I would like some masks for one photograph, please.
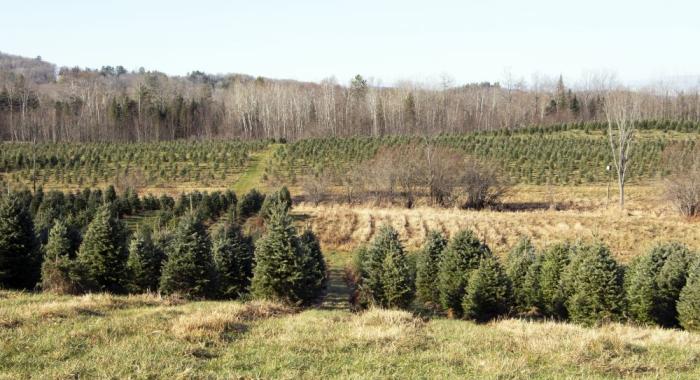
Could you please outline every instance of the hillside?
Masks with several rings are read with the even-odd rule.
[[[482,325],[464,321],[439,319],[421,320],[404,311],[372,310],[361,313],[316,309],[298,312],[283,306],[267,303],[198,302],[192,303],[146,295],[127,297],[100,295],[69,297],[2,292],[0,298],[0,378],[132,377],[145,378],[380,378],[405,377],[438,378],[540,378],[544,379],[577,378],[605,379],[620,378],[665,378],[690,379],[700,377],[700,336],[686,332],[610,324],[597,330],[562,323],[504,320]]]

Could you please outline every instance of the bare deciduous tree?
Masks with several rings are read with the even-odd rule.
[[[608,126],[608,135],[612,156],[614,169],[618,180],[619,194],[619,204],[621,209],[624,209],[625,199],[625,186],[627,178],[630,161],[630,154],[635,136],[636,123],[639,118],[639,105],[637,100],[630,92],[622,90],[611,90],[606,94],[605,101],[605,110]]]

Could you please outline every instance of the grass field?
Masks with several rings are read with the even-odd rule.
[[[559,323],[504,320],[482,325],[464,321],[443,319],[421,320],[404,311],[377,310],[355,313],[344,310],[314,309],[299,311],[271,303],[203,302],[188,303],[149,295],[126,297],[99,295],[68,297],[2,291],[0,295],[0,379],[42,378],[164,378],[175,379],[208,378],[503,378],[666,378],[691,379],[700,377],[700,336],[680,331],[633,327],[614,324],[594,329]]]

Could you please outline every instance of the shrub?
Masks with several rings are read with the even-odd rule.
[[[622,280],[622,271],[611,255],[608,249],[600,243],[588,246],[581,246],[577,248],[576,254],[566,270],[564,280],[568,289],[568,297],[566,303],[570,318],[574,322],[589,325],[605,322],[620,320],[625,307]]]
[[[460,231],[450,240],[439,266],[438,279],[438,286],[441,304],[445,310],[452,315],[458,317],[462,316],[462,303],[469,278],[470,272],[478,267],[481,259],[485,256],[491,256],[491,252],[489,248],[480,242],[472,231]]]
[[[435,231],[431,231],[427,234],[424,246],[417,259],[416,288],[416,295],[418,300],[425,304],[438,305],[440,301],[438,285],[438,277],[439,265],[444,251],[447,245],[447,240],[442,233]]]
[[[160,282],[160,291],[166,294],[178,294],[192,298],[203,298],[213,296],[216,291],[216,273],[211,252],[211,243],[205,228],[200,219],[191,214],[185,216],[181,219],[167,253],[167,258],[163,267]]]
[[[154,244],[151,229],[145,226],[141,226],[132,239],[129,246],[129,257],[127,263],[131,277],[131,290],[135,292],[156,291],[158,290],[163,262],[165,259],[165,253]]]
[[[237,299],[247,292],[252,275],[253,265],[253,247],[252,240],[248,237],[244,235],[239,225],[235,223],[231,223],[219,228],[214,235],[212,247],[213,257],[218,275],[219,295],[228,299]]]
[[[128,272],[127,267],[128,251],[125,243],[127,231],[124,225],[113,214],[112,207],[108,204],[101,207],[88,227],[77,256],[80,274],[80,283],[85,290],[98,291],[106,291],[118,293],[125,292],[128,280]]]
[[[536,290],[531,287],[534,284],[525,284],[528,272],[536,260],[535,249],[528,238],[522,238],[509,252],[507,257],[506,270],[507,275],[512,281],[512,287],[516,311],[521,312],[529,311],[536,306],[528,302],[536,297],[532,292]]]
[[[688,268],[690,257],[690,253],[686,247],[678,243],[671,243],[663,245],[656,246],[646,254],[638,258],[628,270],[625,281],[629,315],[635,321],[641,323],[654,323],[669,327],[678,325],[676,306],[681,291],[685,284],[688,273]]]
[[[562,282],[562,275],[569,264],[571,247],[566,244],[557,244],[546,249],[543,253],[538,282],[541,296],[542,310],[546,316],[562,319],[566,319],[568,315],[566,308],[566,294],[564,286]]]
[[[0,200],[0,286],[10,288],[33,288],[39,279],[41,263],[41,256],[38,252],[34,226],[27,206],[15,193]]]
[[[42,289],[46,291],[50,291],[61,294],[69,294],[77,292],[77,287],[71,276],[73,272],[73,262],[72,258],[75,254],[68,226],[63,221],[57,221],[52,228],[49,234],[47,244],[43,247],[44,253],[44,258],[41,269]]]
[[[681,326],[687,330],[692,331],[700,331],[700,261],[698,259],[691,267],[686,285],[685,285],[680,294],[677,306],[678,318]]]
[[[505,272],[495,257],[491,256],[484,256],[480,261],[478,268],[471,273],[463,300],[462,304],[464,317],[470,319],[480,322],[485,322],[508,312],[511,302],[512,296],[511,283]]]

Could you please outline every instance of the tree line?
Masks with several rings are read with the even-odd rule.
[[[605,120],[603,83],[575,90],[566,86],[563,79],[536,81],[527,86],[522,82],[455,84],[446,77],[439,86],[405,82],[391,87],[370,81],[359,75],[344,83],[332,78],[318,84],[240,75],[213,75],[194,71],[185,76],[169,76],[156,71],[137,70],[129,71],[120,66],[105,66],[100,69],[58,68],[38,59],[28,59],[0,54],[0,139],[17,141],[146,141],[188,138],[269,138],[293,140],[312,137],[374,136],[407,134],[418,135],[506,129],[553,123]],[[697,91],[666,91],[652,89],[630,91],[643,106],[641,117],[645,119],[691,121],[700,121],[700,96]]]
[[[428,233],[422,250],[415,255],[407,255],[395,229],[385,224],[369,244],[357,249],[354,266],[357,304],[363,307],[373,306],[412,309],[484,322],[501,317],[543,318],[575,322],[586,325],[627,321],[640,324],[652,324],[667,327],[682,327],[688,330],[700,331],[700,261],[698,255],[679,243],[660,244],[634,259],[627,267],[619,264],[604,244],[561,243],[550,246],[538,252],[526,237],[513,247],[503,262],[470,230],[459,231],[449,241],[441,232],[433,231]]]
[[[12,289],[36,289],[67,294],[90,292],[133,293],[152,292],[198,299],[213,298],[220,299],[261,298],[276,300],[298,305],[316,302],[326,286],[326,267],[318,240],[310,229],[298,234],[288,213],[291,207],[291,196],[285,188],[266,196],[252,189],[239,202],[233,192],[206,194],[199,193],[183,195],[177,202],[168,196],[140,198],[132,192],[117,197],[112,187],[103,192],[89,191],[62,197],[53,191],[46,197],[24,193],[11,193],[0,198],[0,287]],[[135,214],[144,208],[174,214],[167,223],[171,228],[159,228],[156,235],[148,223],[141,223],[132,235],[121,216]],[[242,224],[246,219],[256,215],[264,221],[264,232],[256,239],[243,231]],[[227,215],[210,231],[210,225],[222,215]]]

